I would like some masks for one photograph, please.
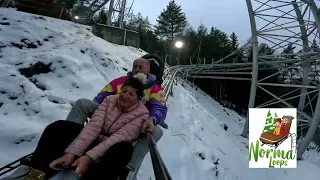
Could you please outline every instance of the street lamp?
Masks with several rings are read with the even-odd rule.
[[[181,50],[180,51],[181,47],[182,49],[183,43],[182,41],[176,41],[175,44],[175,46],[178,50],[178,55],[176,59],[176,60],[179,66],[180,63],[179,62]]]
[[[77,20],[79,19],[79,16],[77,16],[73,17]]]
[[[175,46],[175,47],[180,49],[181,47],[182,49],[183,44],[184,43],[180,41],[176,41]]]

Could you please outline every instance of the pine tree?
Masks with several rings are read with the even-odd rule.
[[[141,33],[145,33],[152,30],[152,26],[148,18],[149,17],[143,17],[141,13],[139,13],[135,15],[134,14],[130,14],[130,15],[126,22],[125,23],[125,27],[128,29],[139,32],[141,35]]]
[[[272,50],[270,46],[269,48],[269,45],[265,43],[261,43],[260,45],[259,43],[258,50],[258,54],[269,55],[270,55],[274,54],[275,50],[273,48]]]
[[[285,48],[284,49],[282,53],[280,54],[290,54],[294,53],[294,49],[297,47],[293,46],[293,43],[288,43],[288,46]],[[294,59],[296,57],[293,55],[285,55],[287,56],[283,56],[290,59]]]
[[[202,39],[206,38],[207,34],[208,34],[208,30],[207,27],[206,27],[202,24],[198,27],[197,32],[197,34],[198,38],[202,38]]]
[[[271,115],[270,109],[267,114],[267,117],[270,117]]]
[[[99,13],[99,23],[102,24],[106,24],[107,20],[107,13],[103,8]]]
[[[237,50],[238,50],[239,46],[239,41],[237,35],[236,36],[235,32],[232,32],[229,38],[230,38],[230,44],[231,50],[229,51],[233,52]],[[232,56],[231,55],[232,62],[243,62],[244,58],[244,52],[238,52],[238,53]],[[230,63],[229,61],[225,61]]]
[[[277,118],[277,114],[275,114],[275,117],[272,117],[272,115],[270,111],[270,109],[267,114],[267,116],[264,128],[263,133],[265,132],[269,132],[274,130],[275,126],[275,119]]]
[[[237,50],[239,45],[238,38],[235,33],[236,32],[232,32],[232,34],[230,36],[232,51],[233,51]]]
[[[187,23],[186,16],[182,11],[181,6],[176,4],[174,1],[171,1],[165,10],[162,11],[157,20],[156,20],[158,24],[155,26],[156,32],[156,34],[169,38],[171,39],[169,40],[174,40],[174,38],[178,33],[182,33]]]
[[[75,0],[57,0],[57,2],[55,3],[59,4],[63,4],[64,5],[66,9],[70,9],[74,7],[73,6],[78,2]]]
[[[312,78],[315,81],[317,81],[320,74],[319,71],[320,70],[319,66],[318,62],[319,64],[319,60],[317,60],[312,62],[311,63],[312,67],[313,65],[314,72]],[[319,47],[317,42],[314,38],[313,41],[310,47],[312,49],[309,51],[313,52],[317,52],[319,51]]]

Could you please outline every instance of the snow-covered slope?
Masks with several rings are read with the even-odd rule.
[[[89,27],[50,18],[18,12],[12,9],[0,9],[0,127],[0,167],[24,155],[33,151],[44,127],[51,122],[65,118],[75,99],[84,98],[92,99],[96,94],[106,83],[114,78],[124,74],[131,68],[132,60],[146,53],[134,48],[114,45],[92,35]],[[169,110],[166,121],[170,128],[164,131],[164,135],[158,144],[158,148],[168,168],[173,179],[177,180],[240,179],[246,180],[295,179],[316,178],[320,169],[320,156],[312,150],[306,152],[304,161],[298,162],[298,169],[285,170],[281,169],[248,169],[248,155],[247,140],[239,136],[244,119],[232,111],[224,108],[201,91],[196,91],[186,83],[180,82],[173,89],[174,97],[170,97],[167,103]],[[149,154],[145,159],[138,174],[138,180],[155,179]],[[43,62],[42,74],[32,75],[25,69],[38,62]]]
[[[158,146],[160,152],[172,176],[176,179],[195,180],[221,179],[235,180],[239,179],[244,180],[267,180],[271,179],[280,180],[300,180],[306,178],[316,178],[320,168],[320,154],[313,150],[307,151],[304,155],[305,161],[298,161],[298,169],[248,169],[248,141],[239,135],[242,131],[244,119],[233,111],[223,107],[203,92],[199,90],[197,91],[185,83],[181,83],[173,87],[173,97],[169,98],[168,103],[169,111],[167,121],[170,129],[165,131],[163,138],[159,141]],[[142,167],[138,175],[139,179],[147,179],[153,177],[152,165],[150,160],[150,156],[148,155],[142,165]],[[227,130],[225,132],[225,126],[227,126]],[[218,162],[217,166],[214,162]]]
[[[44,127],[49,123],[59,119],[65,119],[72,103],[79,98],[85,98],[92,99],[103,87],[106,83],[121,75],[125,75],[127,70],[130,70],[134,59],[145,54],[143,51],[129,47],[115,45],[93,35],[90,31],[90,27],[80,25],[69,22],[41,16],[18,12],[13,9],[8,9],[0,8],[0,133],[0,166],[1,166],[25,154],[30,152],[34,149],[40,134]],[[27,69],[40,62],[43,67],[36,70],[43,73],[34,75],[30,74]],[[19,74],[22,72],[26,76]]]

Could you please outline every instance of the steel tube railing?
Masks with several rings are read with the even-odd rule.
[[[152,137],[152,133],[149,131],[148,133],[147,131],[148,145],[151,157],[153,167],[154,171],[154,173],[156,180],[172,180],[172,179],[161,157],[157,149],[156,144],[153,138]]]

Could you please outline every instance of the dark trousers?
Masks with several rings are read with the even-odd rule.
[[[44,131],[38,143],[38,145],[33,155],[31,164],[33,168],[41,170],[46,173],[48,178],[54,175],[59,172],[50,168],[49,164],[54,160],[61,157],[64,153],[64,151],[68,146],[78,135],[81,131],[84,126],[70,121],[59,120],[47,126]],[[101,158],[99,162],[91,164],[88,170],[80,179],[97,179],[97,180],[101,179],[116,180],[118,176],[122,173],[129,162],[130,162],[133,151],[133,146],[128,142],[121,142],[114,145],[106,151],[105,155]],[[88,150],[97,145],[99,142],[93,142],[93,143],[88,149]]]

